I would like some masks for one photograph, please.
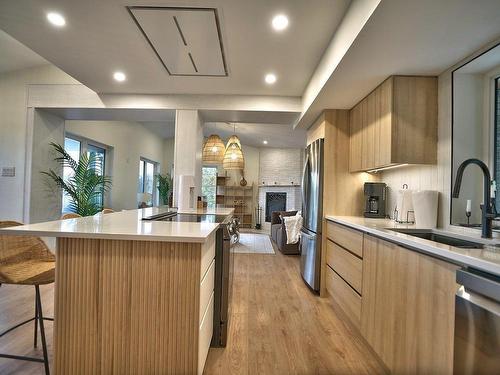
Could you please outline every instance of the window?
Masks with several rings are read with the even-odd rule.
[[[207,208],[216,208],[216,189],[217,171],[217,167],[202,167],[202,195],[206,198],[207,204]]]
[[[498,211],[500,208],[500,77],[497,77],[494,81],[494,128],[494,133],[495,131],[494,140],[495,144],[494,151],[494,178],[496,185],[496,193],[495,206]]]
[[[157,190],[155,187],[155,176],[157,172],[158,163],[148,160],[142,157],[139,162],[138,192],[138,207],[149,207],[156,203],[157,199]]]
[[[87,144],[87,153],[95,155],[97,159],[97,163],[96,174],[103,176],[105,173],[105,165],[106,151],[105,149],[91,144]],[[96,203],[102,207],[104,206],[104,191],[100,191],[96,196],[94,203]]]
[[[98,143],[87,139],[72,135],[69,136],[65,137],[64,148],[73,159],[78,162],[82,153],[95,154],[98,158],[99,162],[95,172],[101,175],[105,175],[106,147],[102,145],[98,145]],[[62,212],[69,212],[71,199],[67,194],[63,193],[62,202]],[[73,175],[73,170],[68,167],[63,167],[63,177],[65,181]],[[96,198],[96,202],[102,207],[104,204],[104,195],[101,191]]]

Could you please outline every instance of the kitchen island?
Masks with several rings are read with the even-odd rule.
[[[165,213],[167,208],[146,208],[103,215],[20,226],[1,230],[5,234],[57,237],[56,262],[54,339],[54,369],[57,374],[139,374],[146,373],[193,374],[202,372],[212,337],[214,301],[215,240],[218,223],[198,222],[142,221],[144,217]],[[212,211],[191,211],[182,213],[204,213],[230,216],[233,209],[220,209]]]

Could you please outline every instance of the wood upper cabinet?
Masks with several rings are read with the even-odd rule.
[[[409,250],[366,234],[364,238],[363,259],[361,333],[393,374],[453,374],[454,311],[456,286],[455,275],[458,266]]]
[[[362,106],[362,102],[352,108],[350,112],[350,137],[349,160],[349,168],[350,172],[362,170],[362,160],[363,138]]]
[[[350,110],[350,163],[349,167],[351,172],[367,170],[384,167],[396,164],[432,164],[437,162],[437,77],[391,76],[365,98]]]

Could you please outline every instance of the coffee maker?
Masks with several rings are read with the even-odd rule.
[[[387,187],[385,183],[373,182],[366,182],[364,185],[364,192],[365,204],[364,217],[373,218],[386,218],[386,207]]]

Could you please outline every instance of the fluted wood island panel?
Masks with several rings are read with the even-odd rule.
[[[215,232],[203,243],[189,243],[71,238],[58,238],[55,307],[55,372],[61,374],[196,374],[203,365],[206,358],[198,358],[200,323],[200,283],[206,262],[201,260],[215,249]]]

